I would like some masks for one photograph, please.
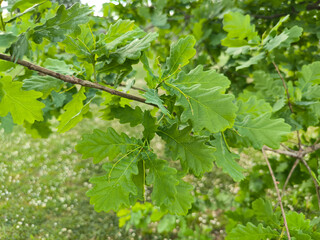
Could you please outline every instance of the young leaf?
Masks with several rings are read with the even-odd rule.
[[[189,170],[197,176],[201,175],[205,172],[211,171],[213,166],[214,157],[214,153],[215,149],[210,146],[205,144],[207,139],[206,137],[194,136],[190,136],[191,127],[186,127],[180,131],[177,127],[176,123],[169,128],[159,127],[157,133],[159,136],[165,140],[174,160],[180,159],[181,164],[185,170]]]
[[[270,119],[272,113],[265,113],[255,118],[250,115],[246,116],[242,122],[236,122],[235,125],[236,128],[242,137],[247,137],[253,147],[257,149],[261,149],[265,145],[275,149],[279,148],[280,144],[285,136],[290,133],[291,126],[285,123],[283,119],[279,118],[280,119]]]
[[[5,77],[0,78],[0,116],[4,117],[10,112],[14,123],[18,124],[22,124],[26,121],[32,123],[37,120],[42,122],[43,118],[42,111],[41,109],[46,105],[36,100],[42,96],[42,93],[33,90],[27,91],[22,90],[22,82],[12,82],[11,77],[7,76],[3,76]]]
[[[184,66],[189,63],[189,59],[190,59],[195,55],[196,51],[193,47],[195,46],[196,41],[194,37],[191,35],[181,39],[177,42],[171,45],[170,50],[170,56],[167,58],[164,73],[163,71],[162,79],[175,73],[178,68]]]
[[[250,239],[259,240],[265,240],[272,239],[276,237],[280,236],[280,233],[270,228],[269,226],[265,228],[261,223],[256,226],[250,222],[245,226],[240,224],[235,228],[228,234],[227,235],[226,240],[246,240]]]
[[[87,25],[82,25],[80,26],[81,30],[81,34],[75,37],[76,36],[67,36],[63,43],[65,47],[65,51],[68,53],[75,54],[79,59],[80,60],[85,60],[89,63],[94,63],[95,61],[93,51],[95,50],[96,44],[95,36],[93,34],[89,24],[85,24]]]
[[[117,59],[117,63],[119,64],[123,64],[124,63],[126,59],[136,60],[140,58],[141,54],[141,51],[146,49],[146,48],[150,47],[151,42],[155,40],[158,36],[158,34],[156,33],[149,33],[141,39],[136,39],[127,45],[119,49],[113,53],[113,57]]]
[[[120,136],[113,128],[108,128],[106,132],[100,131],[102,130],[95,129],[92,134],[84,134],[81,141],[75,147],[78,152],[82,154],[84,159],[88,158],[93,157],[93,163],[98,163],[108,156],[111,161],[120,153],[125,154],[136,148],[139,148],[137,141],[133,138],[130,139],[127,135],[123,133]]]
[[[73,95],[73,99],[67,104],[66,104],[64,108],[65,112],[61,115],[59,117],[60,123],[58,126],[58,132],[65,132],[76,126],[83,119],[83,115],[87,113],[89,109],[90,100],[84,107],[83,102],[86,98],[85,93],[84,95],[85,89],[86,88],[81,88],[81,90],[77,93]]]
[[[79,25],[88,22],[89,19],[88,16],[92,11],[90,8],[85,6],[83,8],[79,3],[75,3],[71,8],[66,9],[64,5],[61,5],[58,9],[56,15],[52,18],[48,19],[43,25],[38,26],[34,28],[34,31],[32,36],[35,43],[40,44],[44,37],[48,39],[52,42],[61,42],[65,39],[67,34],[73,34],[77,35],[81,33],[81,29],[80,29]]]
[[[98,212],[103,211],[108,212],[111,210],[117,211],[124,207],[130,206],[129,194],[136,195],[137,193],[137,189],[132,179],[133,175],[138,175],[138,169],[137,165],[139,152],[133,155],[122,159],[118,162],[113,165],[110,163],[105,164],[103,168],[107,171],[107,175],[96,177],[91,178],[90,182],[94,184],[94,187],[87,192],[87,196],[90,197],[90,204],[94,204],[94,209]]]
[[[215,139],[214,140],[210,142],[216,149],[214,153],[215,159],[217,166],[222,168],[224,172],[228,174],[232,177],[234,181],[240,181],[244,179],[245,177],[242,172],[245,170],[234,160],[241,158],[240,157],[240,156],[229,151],[225,145],[225,143],[221,135],[221,133],[216,133],[218,134],[214,134]]]
[[[119,20],[110,26],[106,34],[102,39],[101,43],[101,47],[104,51],[104,53],[108,55],[108,52],[111,51],[115,50],[119,45],[124,45],[128,42],[133,40],[137,38],[143,37],[146,33],[142,30],[134,25],[134,22],[129,20]]]
[[[170,114],[168,110],[164,107],[163,102],[158,95],[158,94],[157,90],[153,89],[148,89],[146,93],[143,94],[143,95],[146,99],[146,103],[151,103],[157,105],[162,112],[163,114],[168,115]]]
[[[230,12],[224,15],[223,25],[223,28],[228,34],[226,38],[221,41],[222,46],[233,47],[240,47],[245,45],[252,44],[256,45],[259,44],[260,39],[257,32],[255,30],[255,25],[251,25],[250,22],[250,16],[248,15],[243,15],[239,12]]]

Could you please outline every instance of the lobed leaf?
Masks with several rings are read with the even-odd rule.
[[[18,124],[22,124],[26,121],[32,123],[37,120],[38,122],[43,120],[42,108],[46,107],[43,103],[36,100],[41,97],[42,93],[33,90],[27,91],[22,90],[22,82],[12,82],[11,77],[5,76],[0,79],[0,116],[4,117],[10,112],[14,123]]]

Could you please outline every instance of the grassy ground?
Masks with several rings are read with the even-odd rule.
[[[118,221],[115,214],[97,213],[89,203],[89,198],[84,195],[89,188],[88,179],[97,171],[98,167],[94,166],[90,160],[82,160],[80,155],[74,151],[74,147],[83,132],[91,132],[94,127],[105,128],[107,123],[98,120],[94,121],[86,119],[74,129],[62,135],[53,134],[47,139],[33,139],[28,135],[26,135],[21,127],[17,127],[12,134],[7,135],[1,132],[0,136],[0,239],[118,239],[130,239],[126,233],[118,228]]]

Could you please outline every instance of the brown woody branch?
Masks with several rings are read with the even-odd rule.
[[[132,100],[147,104],[152,106],[157,107],[156,105],[150,103],[146,103],[146,99],[133,95],[118,91],[107,87],[100,84],[81,79],[74,76],[64,75],[51,70],[47,69],[24,60],[17,60],[16,63],[23,66],[35,71],[39,72],[39,73],[54,77],[68,83],[81,85],[81,86],[93,88],[101,90],[109,93],[113,95],[115,95]],[[3,54],[0,53],[0,59],[7,61],[15,62],[14,61],[14,60],[11,56]]]

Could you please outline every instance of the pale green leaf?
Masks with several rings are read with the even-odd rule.
[[[58,126],[58,132],[65,132],[76,126],[83,119],[83,115],[87,113],[89,111],[89,107],[90,101],[84,105],[83,106],[83,102],[86,98],[85,94],[85,88],[81,88],[81,90],[77,93],[73,95],[73,99],[67,104],[64,107],[65,112],[59,116],[59,119],[60,123]]]
[[[79,3],[75,3],[71,8],[66,9],[64,5],[61,5],[58,9],[56,15],[52,18],[48,19],[43,25],[38,26],[34,28],[34,32],[32,36],[34,41],[39,44],[42,42],[43,38],[47,38],[52,42],[62,42],[65,38],[67,34],[73,34],[77,35],[81,33],[81,29],[80,29],[79,25],[88,22],[89,19],[88,16],[92,11],[89,7],[83,6],[82,7]]]
[[[49,58],[46,58],[43,64],[44,67],[51,70],[62,74],[69,75],[73,75],[74,71],[73,69],[72,71],[72,65],[68,64],[66,64],[66,62],[62,60]]]
[[[228,34],[226,38],[221,41],[222,46],[233,47],[239,47],[250,44],[255,44],[253,45],[259,44],[260,39],[257,32],[255,30],[255,26],[250,24],[250,17],[249,15],[245,15],[245,16],[239,12],[230,12],[224,15],[223,25],[223,28]]]
[[[11,77],[5,76],[0,79],[0,91],[3,93],[0,93],[1,97],[0,102],[0,116],[4,117],[10,112],[12,116],[13,122],[17,124],[22,124],[26,121],[32,123],[37,120],[37,121],[42,121],[43,119],[42,107],[43,109],[46,105],[36,100],[42,96],[42,93],[33,90],[27,91],[22,90],[22,82],[12,82]]]
[[[155,40],[157,38],[158,34],[153,32],[154,33],[148,33],[147,35],[140,39],[136,39],[131,42],[127,45],[123,47],[116,50],[113,54],[113,56],[117,59],[117,63],[122,64],[124,63],[126,59],[136,60],[140,58],[141,54],[141,50],[142,51],[150,47],[151,42]]]
[[[265,53],[263,52],[259,54],[250,58],[250,59],[244,62],[241,62],[241,65],[237,67],[236,66],[236,70],[237,70],[249,67],[249,66],[257,64],[259,61],[265,58]]]
[[[168,110],[167,110],[163,104],[163,102],[158,95],[158,93],[156,89],[148,89],[143,95],[146,99],[146,103],[151,103],[157,105],[163,114],[168,115],[170,114]]]
[[[56,92],[60,91],[60,90],[64,84],[64,82],[58,79],[48,76],[44,76],[36,75],[38,76],[33,76],[24,80],[23,81],[23,90],[35,90],[39,92],[42,92],[43,96],[42,97],[43,99],[47,98],[51,91],[56,91]]]
[[[65,51],[72,54],[76,55],[79,59],[80,60],[85,60],[89,63],[94,63],[95,61],[94,55],[93,51],[95,50],[96,44],[95,36],[93,34],[89,24],[85,24],[80,26],[81,30],[81,34],[77,36],[67,36],[63,43],[65,47]]]

